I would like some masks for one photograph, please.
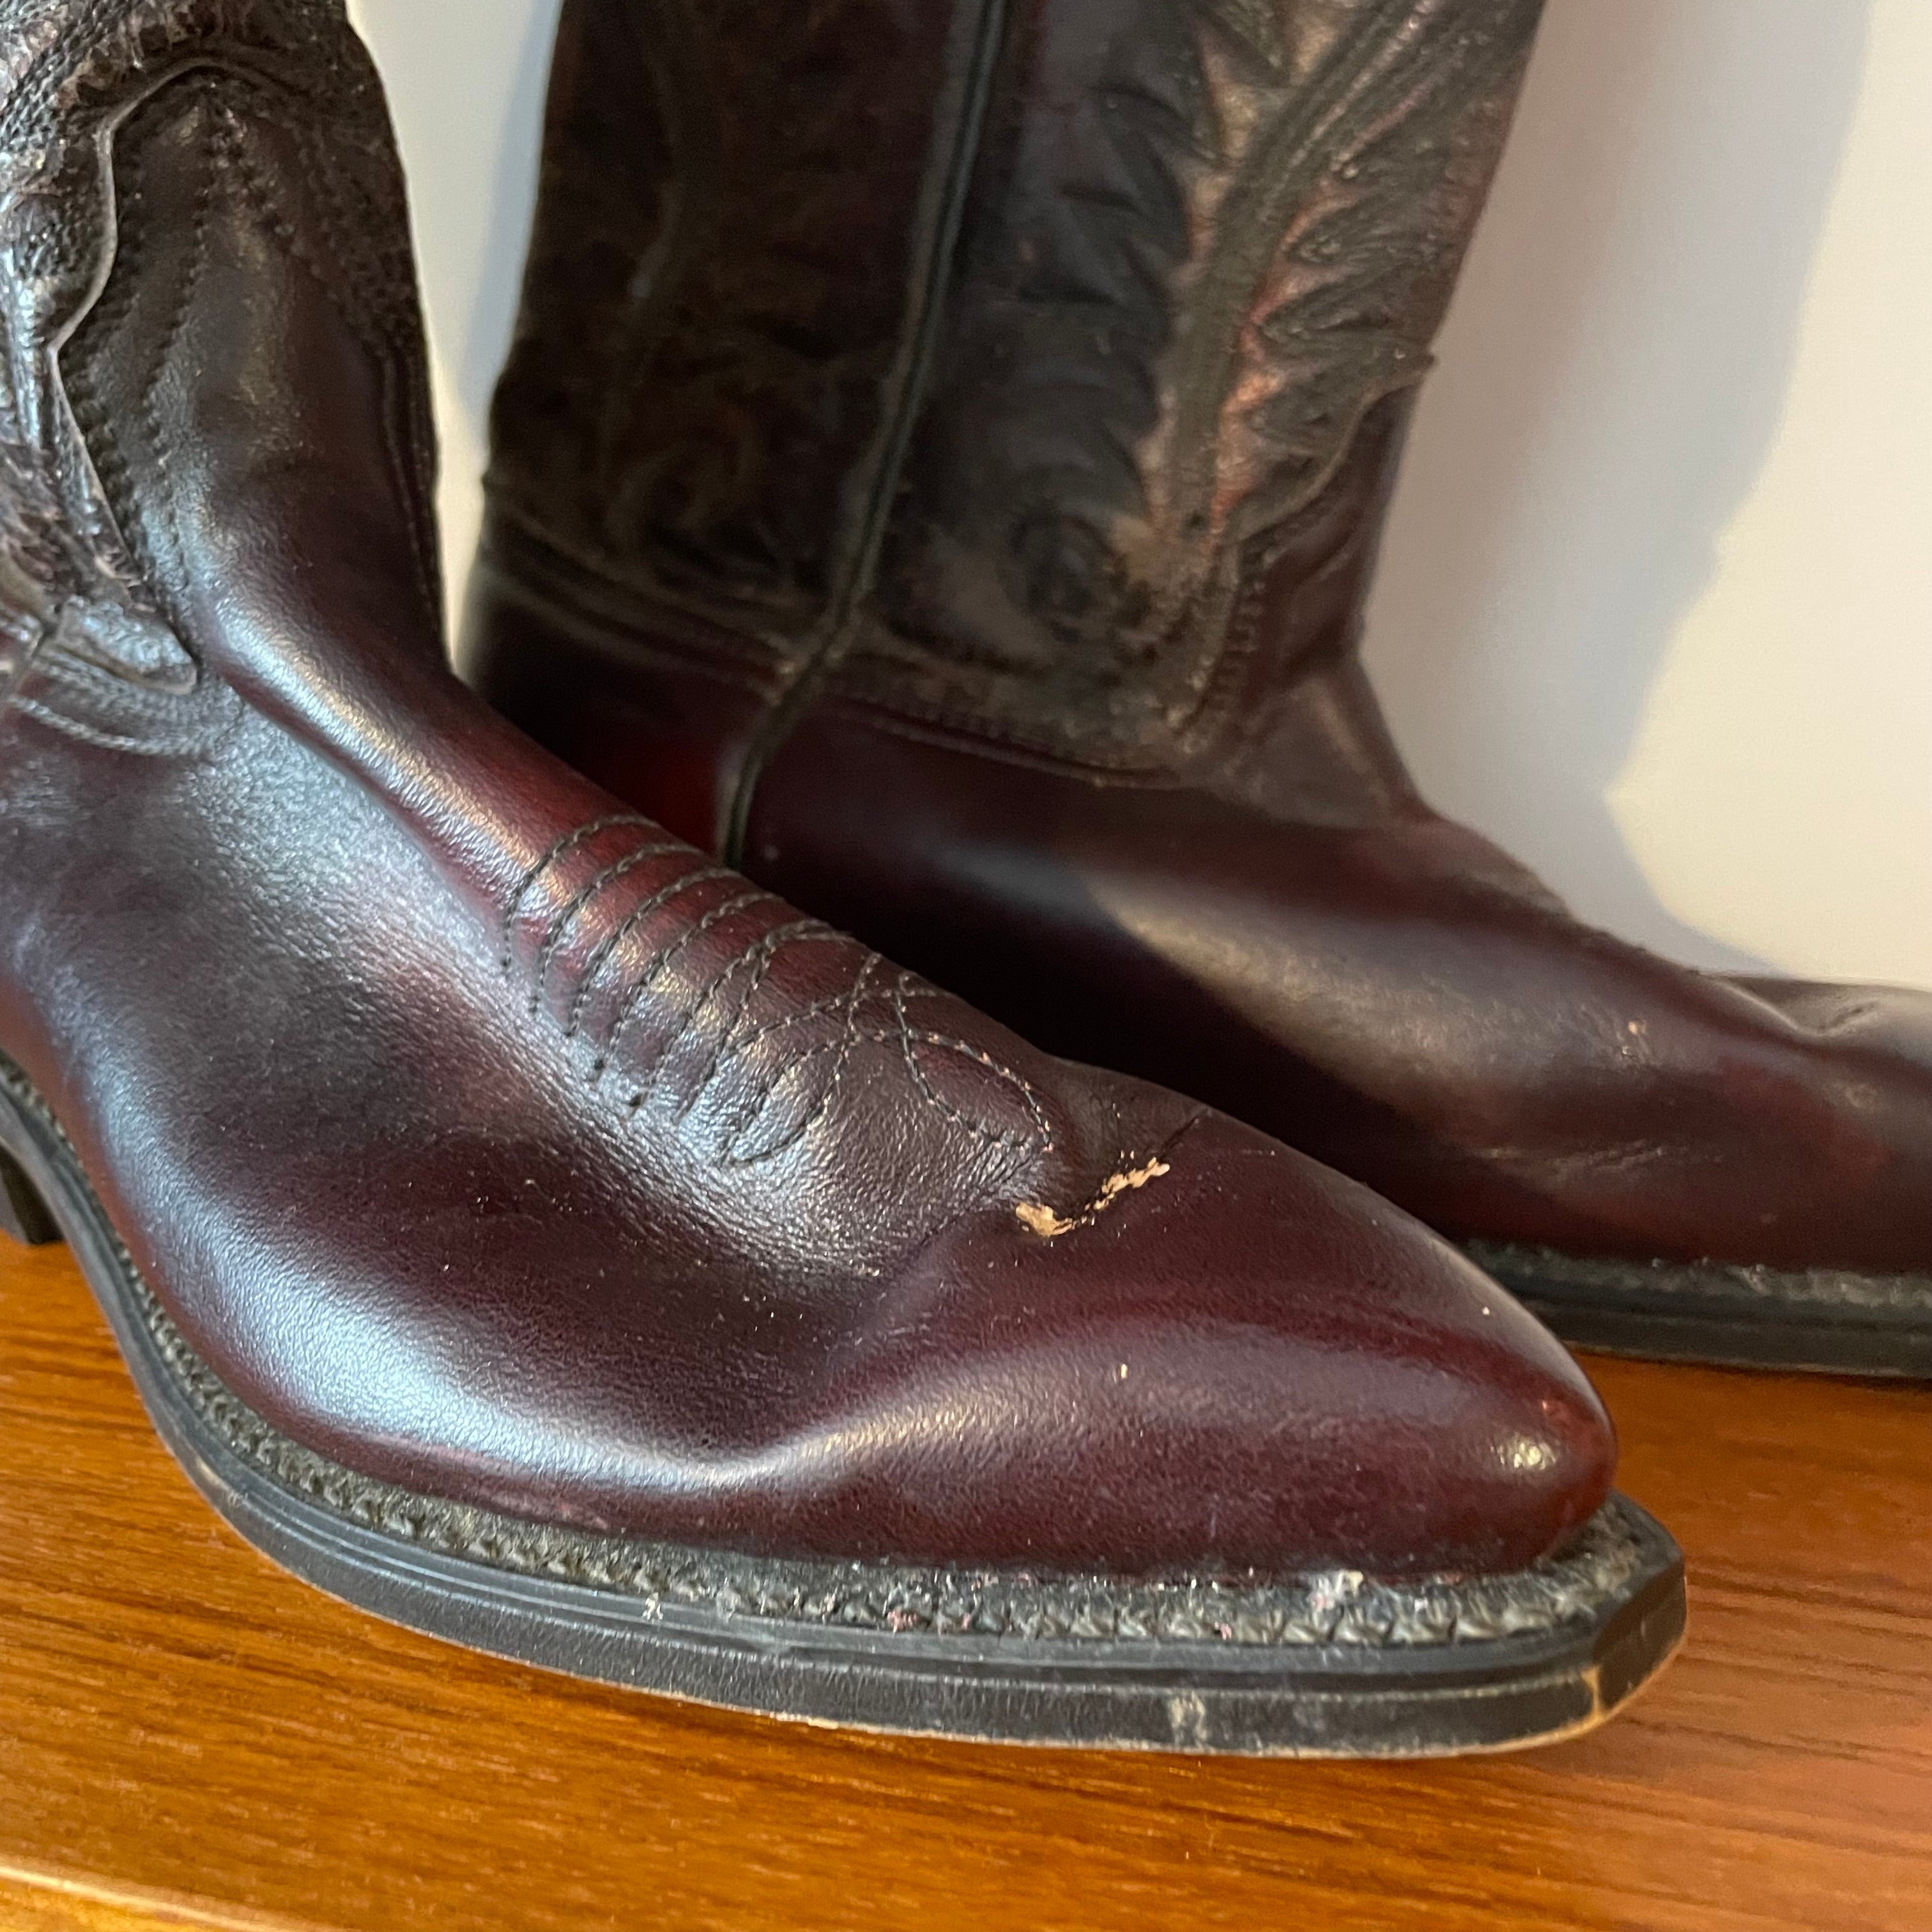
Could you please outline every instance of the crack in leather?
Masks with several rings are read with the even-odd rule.
[[[1108,1576],[961,1569],[894,1563],[778,1561],[538,1524],[413,1492],[360,1474],[287,1438],[230,1391],[199,1358],[118,1241],[116,1256],[155,1350],[194,1412],[230,1451],[261,1468],[289,1492],[408,1546],[440,1551],[510,1574],[550,1577],[668,1606],[700,1606],[776,1624],[1145,1647],[1197,1643],[1238,1648],[1400,1649],[1467,1646],[1538,1636],[1598,1615],[1617,1600],[1662,1539],[1622,1497],[1612,1497],[1564,1547],[1513,1574],[1388,1582],[1354,1570],[1330,1570],[1280,1576],[1187,1575],[1135,1582]]]
[[[776,1559],[532,1521],[370,1478],[292,1440],[227,1388],[184,1335],[94,1196],[71,1141],[31,1082],[0,1055],[0,1082],[68,1156],[158,1364],[222,1450],[258,1467],[290,1494],[407,1546],[443,1552],[512,1575],[544,1576],[668,1606],[701,1607],[777,1623],[960,1636],[1154,1645],[1408,1649],[1535,1639],[1611,1608],[1640,1570],[1671,1550],[1664,1534],[1621,1494],[1612,1496],[1564,1544],[1516,1571],[1474,1576],[1447,1573],[1403,1582],[1335,1568],[1286,1571],[1189,1572],[1138,1580],[1055,1570],[972,1568],[865,1560]]]

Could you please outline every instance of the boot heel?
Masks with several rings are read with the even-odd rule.
[[[25,1170],[10,1154],[0,1149],[0,1232],[22,1246],[34,1246],[56,1244],[64,1238]]]

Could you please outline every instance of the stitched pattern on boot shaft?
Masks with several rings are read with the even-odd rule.
[[[335,0],[0,0],[0,274],[8,284],[0,365],[0,628],[24,656],[72,631],[60,614],[79,607],[90,637],[123,631],[121,658],[130,674],[191,685],[194,667],[161,616],[154,526],[167,547],[172,513],[167,442],[156,399],[190,308],[208,219],[218,194],[239,194],[258,224],[302,263],[392,376],[406,451],[398,470],[426,602],[440,608],[439,571],[428,517],[434,478],[425,369],[400,177],[374,74]],[[121,119],[174,111],[156,92],[173,80],[203,120],[205,166],[188,272],[170,320],[149,342],[128,344],[125,326],[146,284],[140,130]],[[328,262],[319,262],[280,208],[244,131],[249,115],[263,117],[295,142]],[[131,352],[148,367],[147,382],[134,410],[108,406],[99,371]],[[128,436],[139,437],[160,501],[136,505]],[[113,267],[98,300],[89,302],[110,254]],[[49,347],[70,328],[56,373]],[[116,138],[104,156],[99,135],[112,128]]]
[[[1377,402],[1419,381],[1504,128],[1540,0],[1116,0],[1114,34],[1097,57],[1070,32],[1042,32],[1026,70],[1034,104],[1012,110],[1016,158],[987,174],[944,359],[913,452],[874,616],[843,688],[909,715],[970,722],[1045,750],[1168,746],[1197,721],[1247,582],[1270,566],[1270,538],[1327,488]]]
[[[985,0],[572,0],[559,31],[557,106],[546,142],[542,194],[518,331],[494,410],[490,491],[560,549],[635,586],[704,602],[722,592],[754,622],[756,647],[785,656],[805,647],[836,592],[838,564],[866,512],[856,481],[890,408],[895,368],[919,297],[911,268],[960,21]]]
[[[722,230],[712,196],[746,165],[770,167],[772,133],[730,90],[699,99],[703,60],[669,57],[639,112],[662,128],[633,142],[613,75],[584,54],[622,8],[574,6],[554,110],[522,326],[495,415],[492,472],[500,524],[537,532],[577,570],[602,574],[664,650],[723,661],[682,613],[740,635],[754,671],[785,682],[814,656],[844,656],[828,688],[869,709],[1112,770],[1162,770],[1237,706],[1230,664],[1251,647],[1294,659],[1295,639],[1266,638],[1265,585],[1347,464],[1392,461],[1394,440],[1361,435],[1381,405],[1418,383],[1508,123],[1542,0],[1050,0],[1012,8],[956,260],[944,268],[944,325],[892,502],[876,583],[850,635],[809,634],[766,591],[812,582],[780,506],[788,425],[819,405],[739,294],[781,278],[813,202],[788,158],[785,193]],[[780,68],[807,30],[746,6],[688,15],[704,60]],[[826,88],[913,98],[889,37],[865,50],[827,38]],[[866,152],[855,111],[836,153],[868,218],[890,202],[904,158],[890,142]],[[674,496],[677,514],[636,514],[696,448],[718,476]],[[676,344],[706,345],[694,380],[644,382]],[[820,249],[809,266],[862,287],[856,265]],[[725,532],[788,539],[755,560]],[[596,504],[573,507],[596,450]],[[839,446],[821,410],[814,448]],[[632,304],[625,266],[649,283]],[[596,505],[631,506],[602,524]]]

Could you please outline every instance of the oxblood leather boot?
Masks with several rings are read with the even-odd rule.
[[[1573,1340],[1667,1356],[1932,1373],[1932,998],[1910,993],[1734,980],[1688,971],[1582,926],[1522,868],[1426,806],[1401,766],[1356,656],[1363,598],[1413,395],[1506,131],[1539,0],[856,0],[832,8],[720,0],[575,0],[566,8],[523,322],[497,404],[489,521],[464,661],[490,700],[583,770],[776,888],[932,973],[1048,1046],[1193,1092],[1354,1175],[1455,1237]]]
[[[1355,1184],[1175,1095],[1057,1061],[667,836],[538,750],[455,682],[442,655],[424,364],[398,174],[376,85],[334,0],[0,0],[0,1167],[14,1232],[70,1240],[164,1435],[218,1508],[257,1544],[326,1588],[422,1629],[567,1670],[762,1710],[968,1736],[1262,1751],[1429,1752],[1552,1736],[1603,1715],[1667,1654],[1682,1622],[1681,1573],[1667,1537],[1608,1490],[1613,1445],[1601,1408],[1556,1344],[1466,1260]]]

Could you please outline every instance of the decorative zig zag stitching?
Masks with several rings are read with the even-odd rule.
[[[822,1042],[788,1062],[776,1078],[764,1088],[741,1123],[725,1136],[725,1158],[733,1164],[747,1166],[776,1157],[802,1140],[829,1113],[848,1070],[860,1036],[856,1016],[879,960],[869,954],[862,961],[845,1000],[845,1025],[840,1036],[833,1041]],[[736,1152],[744,1136],[763,1116],[780,1084],[809,1060],[828,1051],[835,1051],[838,1057],[832,1072],[817,1102],[782,1138],[749,1155]]]
[[[750,1040],[844,1005],[848,994],[815,1002],[794,1014],[754,1030],[748,1039],[741,1040],[740,1030],[748,1016],[751,1004],[778,958],[793,944],[850,942],[821,922],[805,917],[776,928],[738,956],[706,988],[704,994],[686,1017],[687,1025],[723,986],[755,958],[757,963],[739,998],[730,1022],[721,1031],[706,1065],[680,1114],[688,1113],[727,1060],[737,1057]],[[861,974],[869,974],[869,955]]]
[[[516,921],[529,895],[551,867],[592,838],[608,830],[625,825],[655,829],[654,822],[638,814],[622,813],[601,817],[558,838],[525,872],[510,900],[502,922],[500,945],[502,968],[506,975],[513,970],[514,961],[512,949]]]
[[[582,973],[566,1018],[566,1038],[575,1039],[580,1028],[583,1014],[602,969],[617,947],[658,910],[675,898],[701,885],[737,876],[728,868],[711,866],[682,873],[653,892],[620,921],[593,951]]]
[[[539,1010],[551,963],[577,918],[599,893],[648,860],[688,850],[680,842],[643,845],[602,868],[552,916],[537,955],[529,1009],[533,1016]],[[572,1022],[566,1031],[574,1035],[575,1019],[592,981],[617,938],[614,934],[602,942],[586,968],[572,1006]]]
[[[614,1052],[618,1040],[630,1024],[646,993],[674,960],[724,919],[761,902],[779,903],[776,895],[758,888],[729,898],[710,910],[652,961],[630,989],[608,1034],[592,1070],[593,1082],[601,1078]],[[684,1029],[682,1026],[661,1048],[653,1062],[652,1078]],[[686,1018],[687,1023],[702,1006],[718,982],[715,981]],[[724,877],[736,876],[721,868]]]
[[[817,920],[799,916],[758,934],[682,998],[676,1021],[638,1070],[625,1104],[634,1114],[645,1105],[682,1044],[709,1013],[718,1012],[717,1030],[702,1068],[676,1110],[686,1119],[725,1071],[764,1042],[836,1015],[841,1021],[836,1037],[811,1042],[787,1055],[741,1098],[724,1130],[722,1158],[732,1165],[753,1165],[793,1147],[830,1112],[862,1041],[896,1046],[916,1094],[949,1124],[992,1147],[1051,1150],[1054,1143],[1048,1114],[1036,1090],[1024,1077],[964,1040],[911,1024],[910,1003],[942,995],[899,971],[887,991],[876,986],[884,962],[855,940]],[[658,886],[598,940],[586,961],[563,1021],[564,1038],[578,1037],[592,996],[618,947],[658,911],[703,885],[725,882],[742,886],[647,955],[622,994],[588,1072],[590,1085],[599,1084],[650,994],[685,952],[727,920],[760,905],[783,903],[726,867],[698,863]],[[611,887],[652,858],[686,853],[695,862],[704,856],[680,841],[640,844],[604,863],[545,918],[536,955],[530,1012],[539,1013],[555,958],[586,910]],[[844,990],[759,1021],[752,1017],[758,997],[786,951],[800,945],[846,946],[858,956],[852,980]],[[1004,1131],[955,1105],[937,1089],[918,1056],[933,1048],[967,1059],[1012,1089],[1032,1118],[1032,1133]],[[640,814],[606,814],[557,838],[521,875],[503,915],[500,934],[504,970],[514,970],[515,925],[544,878],[598,836],[620,828],[661,829]],[[814,1062],[835,1055],[836,1062],[821,1092],[783,1138],[749,1154],[742,1150],[782,1085]],[[890,1024],[866,1024],[861,1018],[868,999],[882,992],[890,1000]],[[717,1011],[735,983],[728,1012]]]
[[[1002,1133],[970,1118],[944,1099],[932,1086],[917,1060],[914,1042],[954,1052],[990,1070],[1020,1093],[1035,1122],[1036,1143],[1041,1152],[1050,1152],[1054,1144],[1050,1124],[1036,1089],[1021,1076],[968,1042],[952,1036],[911,1028],[905,1005],[913,987],[911,975],[902,972],[893,989],[893,1006],[898,1024],[898,1038],[907,1068],[918,1091],[929,1104],[956,1125],[993,1145],[1025,1145],[1028,1137]]]

